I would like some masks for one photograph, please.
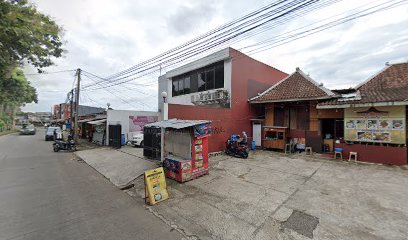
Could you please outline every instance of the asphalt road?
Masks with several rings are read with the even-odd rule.
[[[147,211],[142,205],[114,186],[106,179],[85,163],[74,160],[72,153],[61,152],[55,153],[51,149],[52,142],[45,142],[42,128],[35,136],[21,136],[14,134],[0,137],[0,240],[19,239],[38,239],[42,240],[71,239],[75,240],[86,239],[121,239],[125,240],[134,239],[181,239],[182,237],[177,231],[173,231],[160,220]]]

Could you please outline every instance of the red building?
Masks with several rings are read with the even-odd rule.
[[[168,94],[167,100],[168,106],[168,119],[175,118],[189,120],[212,120],[212,135],[209,139],[209,152],[222,151],[225,147],[225,142],[231,134],[241,134],[242,131],[246,131],[250,142],[253,138],[252,129],[252,122],[264,114],[264,109],[248,103],[248,99],[253,97],[267,89],[288,75],[281,71],[258,61],[232,48],[226,48],[203,58],[168,72],[159,78],[159,93],[166,91]],[[162,101],[159,96],[159,109]]]

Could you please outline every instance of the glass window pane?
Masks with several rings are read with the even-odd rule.
[[[184,93],[184,79],[182,78],[178,80],[179,82],[179,95],[183,95]]]
[[[218,88],[224,88],[224,70],[223,66],[221,67],[217,67],[215,70],[215,86],[216,90]]]
[[[186,76],[188,77],[184,78],[184,94],[187,94],[191,92],[190,89],[190,76]]]
[[[178,96],[179,86],[178,87],[178,82],[177,80],[173,80],[173,87],[172,96]]]
[[[214,69],[211,70],[206,72],[206,90],[209,90],[214,89]]]
[[[198,75],[196,72],[194,73],[190,76],[190,89],[191,87],[190,92],[193,93],[194,93],[198,91]]]
[[[204,91],[205,91],[205,72],[202,72],[198,74],[198,90],[199,92]]]

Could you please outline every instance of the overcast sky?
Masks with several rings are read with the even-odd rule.
[[[32,0],[40,11],[49,15],[64,28],[64,37],[66,53],[64,57],[56,60],[56,65],[45,70],[49,72],[80,68],[100,76],[107,76],[125,69],[183,43],[222,24],[242,16],[267,4],[272,1],[218,0],[196,0],[192,1],[180,0],[123,0],[119,1],[107,0]],[[317,81],[332,89],[352,87],[379,71],[385,66],[385,62],[399,62],[408,61],[408,3],[401,6],[347,23],[295,41],[249,56],[288,73],[292,72],[299,67]],[[81,94],[80,104],[105,107],[108,101],[114,109],[157,110],[157,73],[108,90],[88,91]],[[65,102],[66,94],[72,87],[74,76],[72,72],[27,77],[39,91],[39,104],[29,104],[22,110],[29,111],[50,111],[53,104]],[[296,19],[281,26],[241,42],[236,43],[231,46],[238,49],[294,29],[305,26],[363,5],[385,2],[380,0],[374,1],[363,1],[345,0],[334,5]],[[25,67],[25,73],[36,73],[32,67]],[[83,77],[83,85],[90,84],[91,80]],[[137,83],[150,83],[141,88]],[[122,99],[118,99],[115,95],[120,95]]]

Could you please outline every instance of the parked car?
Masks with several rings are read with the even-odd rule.
[[[20,134],[23,135],[35,135],[36,133],[36,129],[33,124],[29,124],[27,125],[23,125],[21,129],[20,130]]]
[[[48,127],[45,134],[45,141],[52,140],[54,140],[54,130],[56,130],[58,135],[60,135],[60,137],[58,138],[62,139],[62,129],[59,127],[55,127],[56,126],[52,127]]]
[[[144,145],[144,137],[143,133],[141,133],[137,134],[133,135],[133,136],[130,142],[131,142],[131,143],[135,148],[136,146],[143,147]]]

